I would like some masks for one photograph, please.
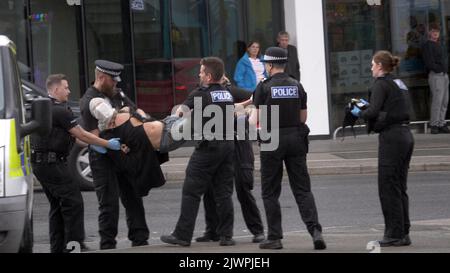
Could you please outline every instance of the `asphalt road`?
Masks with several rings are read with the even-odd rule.
[[[343,175],[341,176],[312,176],[312,184],[321,223],[325,230],[342,229],[368,228],[384,224],[377,192],[377,178],[373,175],[361,175],[353,176]],[[450,172],[423,172],[419,173],[411,173],[409,179],[410,212],[412,221],[418,221],[450,219]],[[168,183],[162,188],[152,190],[149,196],[144,198],[147,215],[147,221],[151,234],[150,244],[160,244],[159,237],[164,234],[170,234],[174,227],[179,215],[181,191],[181,182]],[[35,245],[34,252],[40,253],[49,252],[48,225],[48,215],[49,207],[48,202],[43,192],[35,192],[34,211],[34,231]],[[283,210],[283,227],[285,232],[305,231],[305,227],[300,218],[296,205],[285,176],[280,202]],[[86,244],[94,250],[98,248],[98,235],[97,218],[98,212],[96,196],[94,192],[84,192],[85,212]],[[252,235],[248,232],[243,220],[238,200],[234,197],[235,211],[235,236],[243,237]],[[118,249],[131,247],[127,237],[124,210],[121,207],[118,241]],[[203,209],[201,205],[194,236],[202,235],[204,227]],[[264,211],[260,196],[260,181],[256,180],[254,193],[265,222]]]

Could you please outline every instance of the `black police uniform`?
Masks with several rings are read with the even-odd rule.
[[[75,140],[68,131],[78,125],[78,124],[71,110],[66,103],[60,103],[52,98],[52,130],[47,136],[32,135],[31,141],[32,147],[32,165],[34,174],[40,182],[47,197],[50,203],[49,222],[50,244],[52,253],[60,253],[64,251],[68,242],[75,241],[82,243],[85,237],[84,224],[84,214],[83,201],[78,182],[73,180],[67,175],[69,172],[66,159]]]
[[[264,228],[262,222],[261,215],[256,202],[255,198],[252,193],[254,185],[254,154],[252,144],[249,138],[247,129],[244,136],[240,136],[236,135],[235,139],[234,168],[234,180],[237,197],[241,205],[241,209],[246,226],[253,235],[260,235],[264,234]],[[216,231],[219,221],[216,210],[212,188],[210,186],[203,199],[205,214],[205,222],[206,224],[204,237],[198,238],[199,241],[217,240],[219,236]],[[236,102],[247,100],[253,94],[233,86],[228,86]],[[245,126],[248,130],[248,118],[238,120],[241,122],[245,122]],[[236,119],[236,126],[238,121]]]
[[[307,110],[307,95],[300,83],[285,73],[278,73],[257,85],[254,96],[254,104],[258,109],[264,105],[268,105],[268,115],[267,120],[271,121],[271,106],[279,105],[279,147],[273,151],[261,151],[261,168],[262,194],[268,226],[268,240],[278,240],[283,238],[280,204],[278,200],[281,192],[281,184],[283,172],[283,162],[285,163],[289,178],[290,186],[296,200],[302,219],[311,235],[313,235],[315,230],[321,231],[316,207],[306,163],[306,155],[308,151],[308,140],[309,128],[300,122],[300,110]],[[275,133],[278,128],[272,128],[272,124],[268,124],[268,129]]]
[[[176,238],[185,242],[191,242],[202,195],[204,195],[210,185],[212,185],[213,192],[219,220],[217,231],[218,235],[222,237],[231,238],[233,234],[233,226],[234,216],[232,199],[233,187],[233,160],[234,144],[233,140],[217,140],[210,141],[204,140],[199,143],[191,157],[186,170],[186,176],[183,187],[182,195],[181,212],[175,229],[172,235]],[[195,116],[194,98],[201,98],[203,110],[208,106],[212,105],[216,105],[220,107],[225,114],[227,105],[234,105],[234,101],[232,96],[228,90],[219,84],[213,84],[208,87],[203,87],[195,90],[183,104],[194,110],[191,116]],[[202,123],[202,128],[212,119],[204,117]],[[223,127],[225,130],[226,117],[224,113]],[[224,131],[224,139],[231,138],[227,137]],[[193,127],[196,127],[195,122],[192,122]],[[235,118],[233,115],[227,118]],[[230,137],[233,139],[233,132]]]
[[[406,87],[401,88],[394,82],[394,78],[389,74],[385,76],[377,78],[370,90],[371,95],[369,108],[361,113],[362,117],[369,121],[369,127],[379,133],[379,161],[378,178],[379,196],[384,217],[385,223],[385,229],[384,236],[388,238],[398,239],[402,239],[409,234],[410,225],[409,214],[409,205],[407,192],[407,178],[409,166],[414,146],[414,140],[408,125],[410,118],[410,103],[409,94]]]
[[[136,195],[131,182],[127,181],[127,176],[114,168],[114,164],[111,158],[106,154],[99,154],[90,148],[89,155],[90,165],[93,177],[95,189],[99,203],[99,231],[101,239],[100,244],[100,249],[110,249],[116,247],[116,238],[118,231],[119,209],[119,197],[126,210],[127,224],[129,230],[128,237],[133,246],[146,245],[149,237],[149,230],[145,218],[145,212],[142,199]],[[98,128],[98,121],[92,115],[89,108],[90,100],[97,97],[104,98],[107,97],[93,86],[86,91],[80,101],[80,107],[82,119],[82,125],[86,131],[91,131]],[[119,97],[115,98],[108,98],[114,108],[122,108],[124,104]]]

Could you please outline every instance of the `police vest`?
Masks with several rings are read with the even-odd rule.
[[[44,153],[50,152],[54,152],[62,156],[68,156],[69,153],[76,139],[65,129],[61,127],[57,126],[53,124],[51,130],[49,134],[43,136],[36,134],[32,134],[31,139],[31,146],[33,151]],[[58,104],[52,99],[52,108],[54,111],[55,107],[64,107],[71,111],[65,104]]]
[[[369,130],[372,130],[376,132],[379,132],[393,125],[404,124],[409,123],[410,119],[410,115],[411,103],[408,89],[401,80],[396,80],[390,75],[380,78],[378,78],[374,84],[381,85],[382,88],[387,88],[389,91],[386,93],[388,94],[378,116],[375,120],[369,120]]]
[[[269,129],[271,128],[275,129],[271,123],[272,116],[275,110],[274,105],[278,105],[279,117],[279,128],[299,127],[301,123],[300,118],[301,102],[304,97],[304,91],[302,86],[297,81],[284,73],[281,74],[277,74],[270,78],[262,84],[264,85],[265,103],[268,107],[268,113],[267,120],[269,123]]]
[[[230,91],[225,87],[218,84],[213,84],[209,86],[201,88],[197,91],[203,92],[202,99],[203,116],[202,121],[202,128],[203,132],[199,132],[195,131],[198,128],[192,123],[194,127],[194,135],[198,135],[201,133],[205,139],[212,137],[205,134],[208,134],[208,130],[203,130],[209,128],[205,126],[210,126],[213,119],[218,123],[222,124],[215,124],[221,126],[214,126],[211,131],[214,135],[221,136],[225,139],[229,137],[230,139],[234,139],[234,99]],[[223,118],[219,120],[215,118],[215,114],[212,114],[212,117],[207,117],[211,111],[216,110],[218,111],[220,109]],[[231,124],[230,132],[228,132],[227,127],[227,123]]]

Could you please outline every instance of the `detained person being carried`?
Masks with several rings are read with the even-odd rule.
[[[101,153],[108,153],[114,161],[116,167],[125,172],[139,196],[146,196],[151,188],[162,186],[166,182],[159,164],[167,162],[159,159],[158,155],[172,151],[180,147],[186,141],[183,139],[175,140],[172,136],[172,132],[182,131],[185,126],[190,126],[189,119],[175,116],[170,116],[161,121],[155,120],[147,120],[142,118],[145,114],[141,109],[130,113],[129,108],[124,108],[117,112],[102,98],[95,98],[91,100],[89,107],[91,112],[98,121],[98,127],[101,131],[100,135],[106,139],[115,138],[120,137],[122,145],[122,150],[111,153],[102,147],[94,146],[92,148]]]

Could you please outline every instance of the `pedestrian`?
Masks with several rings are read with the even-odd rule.
[[[284,72],[285,67],[288,60],[287,51],[278,47],[271,47],[266,50],[263,61],[270,77],[259,84],[253,97],[256,110],[251,118],[253,124],[256,116],[259,123],[274,135],[278,133],[279,145],[273,151],[261,150],[260,154],[261,164],[261,176],[262,196],[267,219],[268,231],[267,239],[260,244],[260,249],[279,249],[283,247],[281,241],[283,237],[281,217],[281,210],[279,200],[283,171],[283,162],[285,163],[288,174],[290,186],[293,193],[302,218],[312,238],[315,249],[325,249],[326,245],[322,236],[322,228],[318,220],[318,215],[313,194],[311,190],[311,183],[307,168],[306,158],[308,150],[308,139],[309,129],[306,124],[307,112],[307,96],[301,84]],[[271,121],[273,115],[279,114],[278,124],[264,124],[264,120]],[[267,119],[261,116],[264,107],[267,107]],[[261,140],[266,138],[262,135]]]
[[[49,222],[50,244],[52,253],[60,253],[68,251],[66,247],[67,243],[74,241],[79,243],[81,251],[89,250],[84,243],[85,236],[83,200],[78,183],[68,175],[67,157],[76,138],[86,143],[118,150],[120,149],[120,142],[116,139],[104,140],[88,132],[81,128],[68,105],[66,104],[70,91],[67,77],[62,74],[49,75],[46,81],[46,87],[52,103],[52,128],[50,134],[42,136],[35,134],[31,137],[32,151],[31,160],[34,174],[41,184],[44,192],[50,203]]]
[[[436,23],[431,23],[429,27],[429,40],[423,45],[422,54],[426,69],[429,73],[428,76],[428,80],[430,88],[431,101],[430,118],[430,126],[432,134],[441,134],[439,133],[449,134],[450,130],[447,126],[445,119],[449,102],[449,93],[448,58],[446,51],[440,42],[440,26]]]
[[[401,80],[395,79],[391,73],[400,64],[400,59],[387,51],[379,51],[374,56],[372,62],[372,73],[375,80],[370,90],[371,96],[368,108],[361,111],[357,106],[351,111],[354,116],[361,117],[369,122],[369,128],[379,134],[378,184],[379,196],[385,223],[384,238],[379,241],[380,247],[397,246],[406,246],[411,244],[409,233],[410,229],[409,210],[409,200],[407,192],[407,179],[410,162],[414,146],[414,140],[408,125],[410,120],[410,107],[409,92],[406,86]]]
[[[235,150],[233,158],[234,170],[234,183],[238,200],[240,204],[245,223],[248,229],[253,234],[252,243],[260,243],[265,239],[264,234],[264,228],[262,222],[261,215],[252,192],[254,185],[254,155],[252,143],[249,138],[249,131],[248,116],[244,114],[238,116],[236,120],[236,128],[239,122],[243,124],[246,130],[244,135],[235,134]],[[219,241],[219,237],[216,232],[219,221],[216,209],[212,188],[210,186],[207,192],[204,196],[203,200],[204,204],[205,220],[206,225],[204,235],[195,239],[198,242],[202,242]],[[233,86],[228,81],[223,84],[227,84],[231,93],[235,99],[235,103],[242,103],[251,97],[251,93],[241,91]]]
[[[288,32],[284,31],[282,31],[278,33],[277,40],[277,46],[286,50],[288,55],[288,60],[285,71],[288,75],[294,78],[299,82],[301,78],[300,65],[298,57],[298,52],[297,48],[293,45],[289,44],[290,40],[290,36]]]
[[[145,213],[142,198],[137,196],[132,186],[133,182],[127,181],[126,176],[122,172],[115,170],[112,160],[108,155],[99,153],[93,149],[89,149],[89,159],[93,177],[93,181],[99,205],[99,221],[100,249],[112,249],[116,248],[116,238],[118,231],[119,209],[119,197],[125,208],[128,230],[128,239],[132,242],[132,246],[139,246],[148,245],[149,232],[145,217]],[[94,98],[103,98],[110,102],[111,106],[115,108],[122,108],[124,102],[115,95],[115,90],[117,83],[121,81],[120,75],[124,67],[120,64],[104,60],[97,60],[95,63],[95,81],[92,86],[88,88],[80,101],[80,106],[83,128],[99,136],[98,121],[90,110],[90,101]]]
[[[221,246],[230,246],[236,244],[232,238],[234,216],[232,199],[233,187],[233,163],[234,143],[233,139],[234,131],[228,132],[226,124],[230,121],[232,126],[234,119],[234,103],[233,96],[221,83],[224,72],[224,65],[221,59],[212,57],[202,59],[199,76],[200,80],[200,87],[192,92],[188,99],[182,104],[193,110],[192,116],[201,115],[202,119],[193,121],[194,135],[202,137],[191,157],[186,170],[186,177],[183,185],[180,215],[174,231],[169,235],[161,236],[161,241],[170,244],[185,246],[190,246],[201,199],[210,185],[213,191],[215,203],[217,204],[217,210],[219,221],[217,229]],[[217,130],[210,135],[206,132],[207,126],[215,119],[220,123],[215,125]],[[208,118],[207,112],[214,109],[218,112],[220,108],[223,118]],[[223,128],[223,130],[217,129],[217,127]]]
[[[249,92],[253,93],[258,83],[263,80],[266,76],[264,66],[260,59],[260,43],[255,41],[248,42],[247,51],[241,59],[237,63],[234,75],[234,79],[237,87],[245,89]]]

